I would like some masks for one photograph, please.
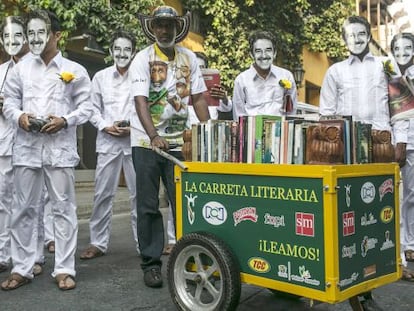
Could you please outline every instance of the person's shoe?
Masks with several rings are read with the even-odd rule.
[[[372,299],[365,299],[361,301],[361,304],[364,311],[383,311],[383,309]]]
[[[43,269],[41,265],[37,263],[35,263],[33,267],[33,275],[36,276],[40,275],[43,271]]]
[[[146,286],[154,288],[162,287],[163,282],[161,274],[161,271],[159,267],[154,267],[144,272],[144,282]]]
[[[55,242],[53,241],[52,241],[47,244],[47,249],[49,253],[55,253]]]

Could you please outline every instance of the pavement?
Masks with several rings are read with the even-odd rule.
[[[120,187],[114,201],[114,212],[111,237],[107,255],[91,260],[84,261],[79,259],[80,252],[89,245],[89,231],[88,222],[93,200],[93,184],[87,184],[77,185],[77,196],[79,221],[78,250],[76,256],[77,286],[74,290],[65,292],[59,290],[50,274],[53,268],[53,255],[46,252],[46,261],[43,274],[37,277],[29,284],[10,292],[0,291],[0,310],[55,311],[145,311],[149,310],[164,311],[171,311],[176,310],[171,298],[166,277],[166,269],[168,256],[163,256],[163,262],[162,273],[164,277],[164,287],[157,289],[147,288],[143,282],[143,274],[140,268],[140,259],[135,249],[129,216],[128,190],[124,187]],[[243,284],[240,302],[236,311],[260,310],[291,311],[311,310],[322,311],[350,311],[352,307],[346,302],[333,305],[325,303],[315,304],[311,309],[309,299],[302,298],[295,300],[278,297],[265,288]],[[408,311],[414,308],[413,282],[399,281],[374,290],[374,295],[377,302],[384,310]],[[168,209],[162,206],[161,210],[166,223]],[[7,278],[7,272],[0,274],[0,280]]]

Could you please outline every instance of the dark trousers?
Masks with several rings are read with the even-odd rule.
[[[144,271],[156,266],[161,267],[161,257],[164,245],[164,230],[162,214],[159,209],[159,199],[160,177],[164,183],[175,220],[175,199],[174,164],[148,148],[133,147],[132,152],[133,162],[136,174],[137,227],[137,233],[140,251],[142,260],[141,267]],[[175,157],[182,159],[181,152],[169,152]]]

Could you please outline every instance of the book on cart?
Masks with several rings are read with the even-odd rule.
[[[208,106],[219,106],[219,99],[215,98],[213,98],[210,94],[211,88],[215,85],[220,85],[220,72],[218,69],[208,68],[203,68],[201,70],[207,89],[205,93],[205,95]]]

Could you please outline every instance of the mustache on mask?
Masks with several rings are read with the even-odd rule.
[[[30,41],[30,44],[33,45],[40,45],[44,43],[43,41]]]

